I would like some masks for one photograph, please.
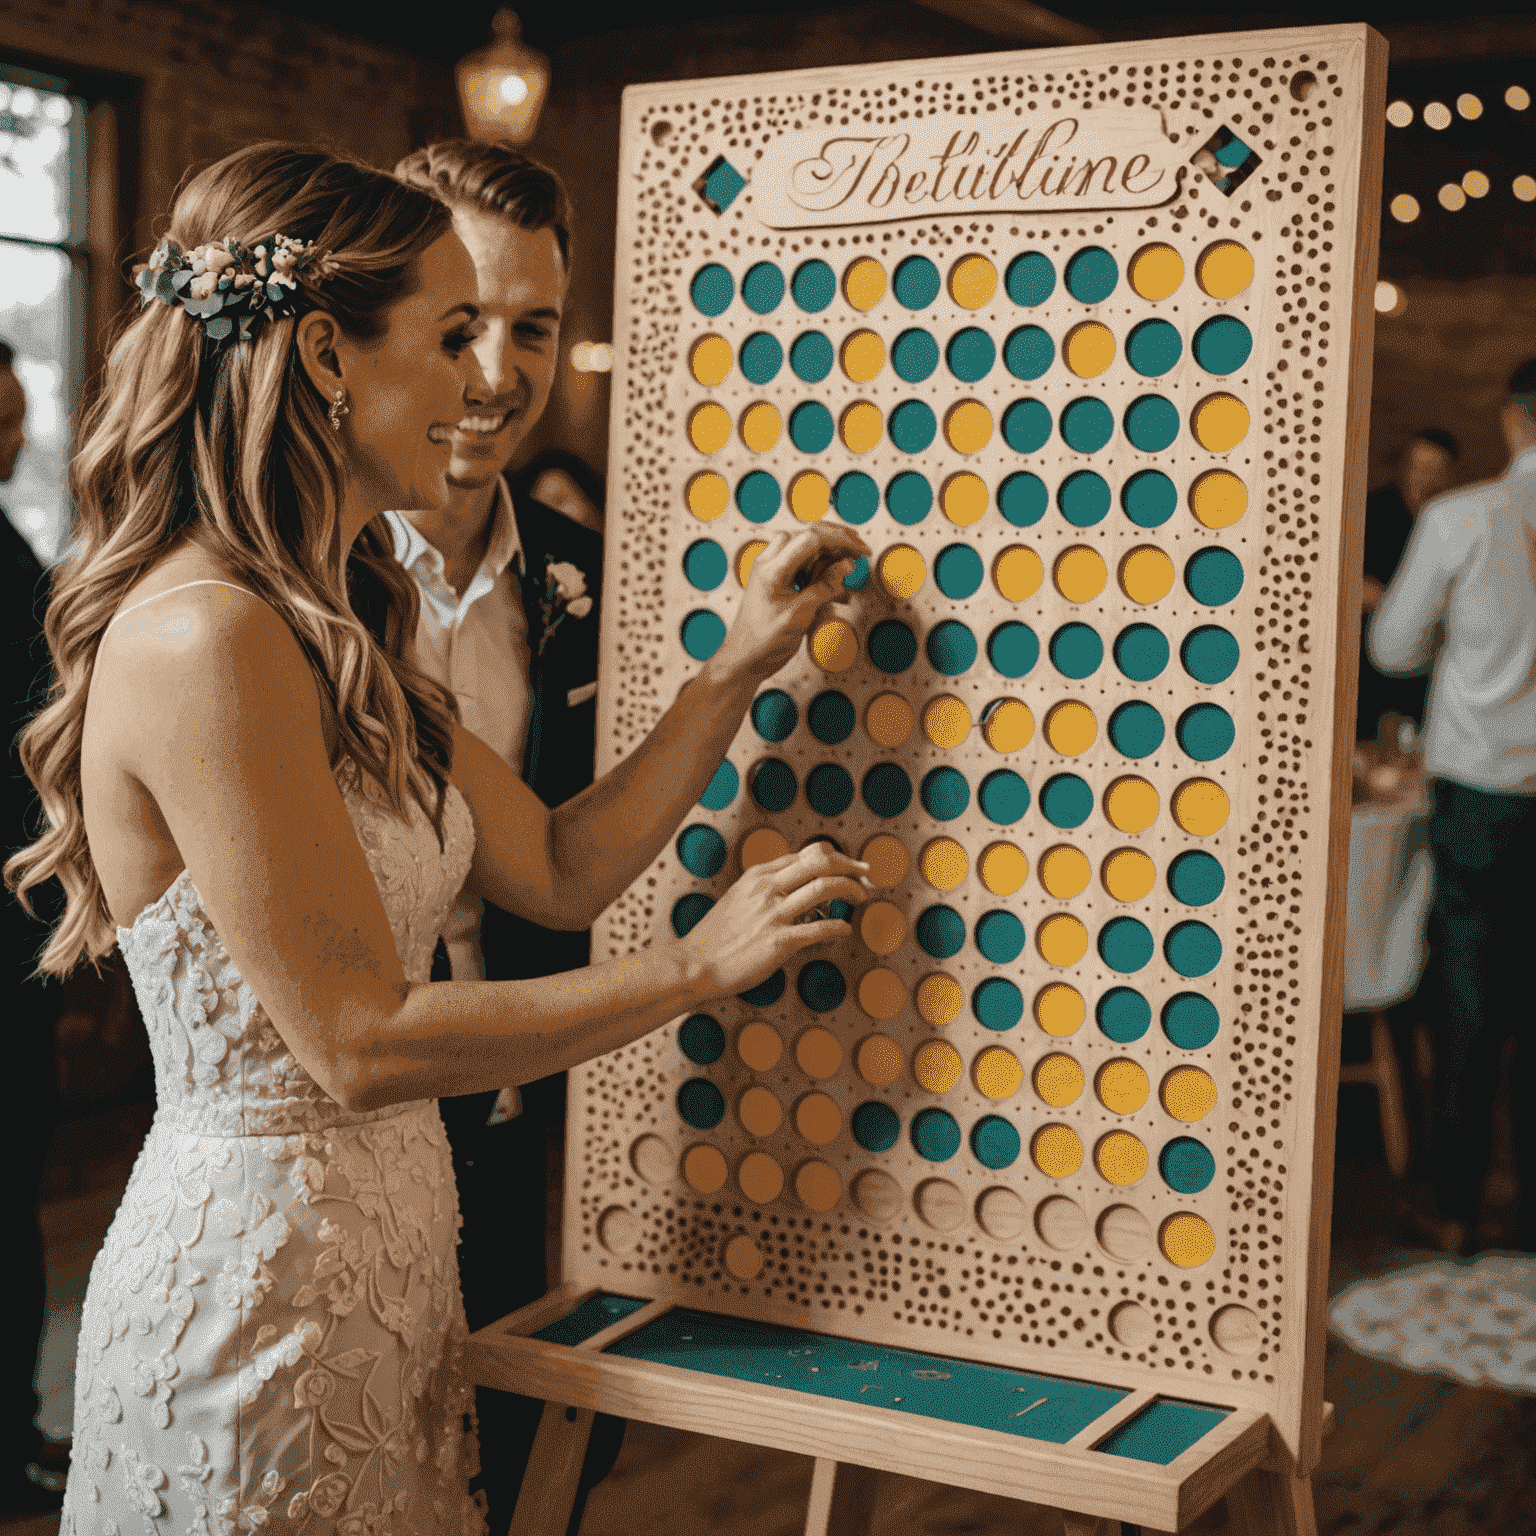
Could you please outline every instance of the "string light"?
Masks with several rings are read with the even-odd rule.
[[[1520,175],[1513,180],[1512,191],[1515,197],[1524,202],[1531,202],[1536,199],[1536,179],[1529,175]]]
[[[1531,98],[1527,89],[1518,85],[1513,85],[1507,89],[1504,98],[1506,104],[1512,109],[1518,111],[1524,111],[1530,106]]]
[[[1433,101],[1426,106],[1423,113],[1424,120],[1429,127],[1436,130],[1442,130],[1448,127],[1453,119],[1451,111],[1443,102]]]
[[[1456,104],[1457,110],[1464,119],[1475,120],[1482,115],[1484,108],[1480,98],[1471,93],[1464,93],[1458,96]]]
[[[583,373],[606,373],[611,371],[613,360],[612,348],[609,344],[601,343],[582,342],[574,345],[571,350],[570,359],[571,366],[575,371]]]
[[[1421,209],[1417,199],[1405,192],[1394,197],[1389,205],[1392,217],[1402,224],[1411,223],[1419,217]]]
[[[1391,103],[1386,110],[1387,121],[1393,126],[1401,128],[1411,124],[1414,117],[1414,110],[1408,102],[1400,99]]]
[[[1464,208],[1467,200],[1466,194],[1458,183],[1447,183],[1440,188],[1437,197],[1440,205],[1449,211],[1456,212]]]
[[[1479,198],[1486,196],[1490,189],[1491,183],[1489,177],[1480,170],[1471,170],[1463,176],[1461,185],[1468,197]]]
[[[1374,293],[1374,308],[1379,315],[1388,316],[1395,316],[1403,313],[1406,308],[1406,294],[1391,281],[1381,280],[1376,285]]]

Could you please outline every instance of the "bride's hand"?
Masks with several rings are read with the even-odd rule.
[[[833,616],[833,604],[850,602],[852,596],[842,584],[860,556],[869,557],[872,551],[859,535],[844,527],[815,522],[791,533],[786,529],[777,530],[756,558],[740,610],[711,663],[733,677],[747,676],[756,684],[773,675],[793,658],[808,630],[820,619]],[[794,590],[797,575],[802,589]]]
[[[851,923],[831,917],[801,923],[802,916],[836,898],[860,903],[868,898],[869,888],[859,882],[870,866],[835,850],[828,842],[816,842],[796,853],[750,867],[678,944],[702,967],[704,995],[711,998],[737,994],[767,979],[797,951],[849,935]]]

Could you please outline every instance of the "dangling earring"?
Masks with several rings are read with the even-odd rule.
[[[350,408],[346,402],[346,391],[344,387],[339,387],[329,410],[328,417],[332,431],[340,432],[341,425],[341,417],[349,412]]]

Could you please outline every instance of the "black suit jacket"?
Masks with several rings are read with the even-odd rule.
[[[603,537],[540,503],[524,497],[513,502],[525,566],[524,600],[534,701],[524,758],[524,779],[550,808],[556,807],[590,785],[594,776],[596,716],[594,685],[597,676],[603,552]],[[589,934],[549,930],[487,902],[480,935],[488,980],[528,980],[589,965]],[[561,561],[582,571],[593,607],[582,618],[566,614],[539,651],[544,625],[541,599],[547,588],[547,566]],[[523,1087],[524,1113],[548,1124],[564,1117],[565,1076],[562,1072]]]

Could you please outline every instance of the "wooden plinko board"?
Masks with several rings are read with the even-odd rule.
[[[819,632],[767,687],[681,836],[596,926],[594,962],[684,929],[752,860],[825,836],[877,862],[882,906],[751,997],[729,1000],[571,1074],[565,1283],[1265,1412],[1304,1466],[1317,1442],[1359,571],[1385,45],[1354,25],[631,87],[623,111],[612,437],[597,771],[606,773],[644,737],[735,615],[754,539],[822,514],[858,523],[877,556],[842,628]]]

